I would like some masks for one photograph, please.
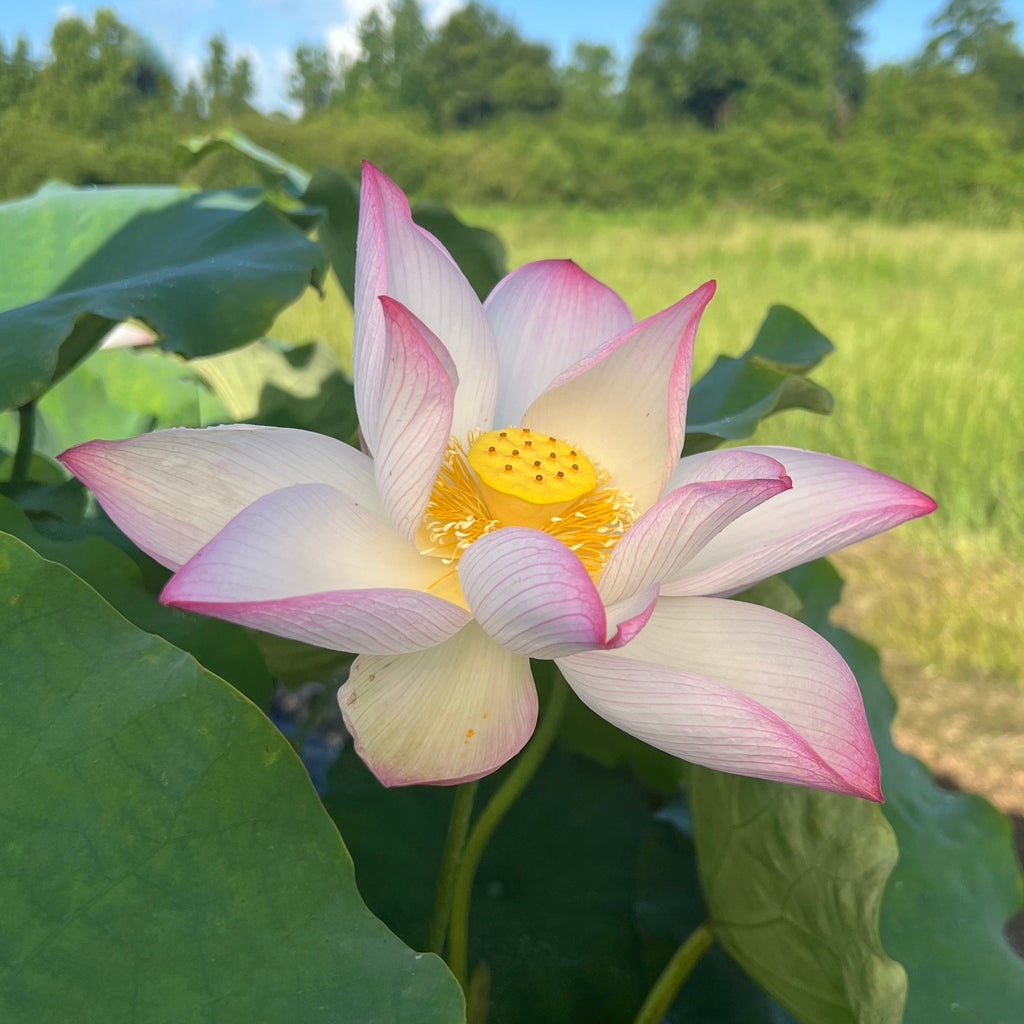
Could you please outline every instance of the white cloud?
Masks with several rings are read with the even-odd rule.
[[[355,24],[343,23],[329,26],[326,31],[326,48],[334,59],[339,57],[352,58],[357,56],[360,49],[355,30]]]
[[[427,3],[425,7],[425,23],[431,29],[435,29],[443,25],[454,12],[465,6],[464,0],[436,0],[436,2]]]

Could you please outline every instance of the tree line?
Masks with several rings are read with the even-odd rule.
[[[914,147],[923,190],[933,187],[932,159],[960,146],[938,202],[970,192],[998,205],[1014,202],[1024,148],[1024,54],[1000,0],[951,0],[935,14],[930,37],[919,55],[903,64],[866,68],[860,22],[871,0],[661,0],[625,63],[607,46],[578,42],[567,65],[558,66],[549,47],[523,38],[511,23],[478,1],[458,9],[436,29],[427,28],[419,0],[393,0],[372,10],[358,23],[356,56],[332,55],[325,43],[305,43],[295,49],[286,93],[302,112],[296,122],[253,111],[254,68],[245,55],[234,56],[223,34],[210,39],[200,75],[181,83],[158,51],[110,10],[99,11],[91,22],[74,16],[55,23],[48,61],[33,60],[24,38],[0,47],[0,139],[8,164],[0,170],[0,191],[24,190],[51,173],[65,173],[83,179],[174,177],[171,157],[155,155],[171,138],[235,121],[255,137],[320,158],[313,127],[369,125],[372,138],[384,122],[407,137],[409,151],[428,150],[443,136],[458,153],[494,148],[512,176],[516,152],[540,146],[567,160],[597,161],[600,153],[647,137],[663,150],[668,190],[644,186],[650,170],[623,166],[617,182],[599,174],[613,201],[672,198],[694,188],[692,179],[672,191],[671,165],[681,148],[720,165],[783,144],[798,148],[833,179],[842,160],[883,168],[887,152],[902,168],[887,174],[914,178]],[[464,198],[520,198],[512,182],[483,195],[469,187]],[[864,191],[860,184],[839,184],[818,206],[842,206],[842,190]],[[601,201],[601,197],[562,186],[555,197]],[[26,130],[32,132],[36,152],[28,152]]]

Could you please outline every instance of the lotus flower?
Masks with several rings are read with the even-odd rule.
[[[880,798],[878,765],[855,678],[835,650],[800,622],[762,607],[724,599],[758,580],[933,510],[932,499],[892,478],[828,455],[771,446],[737,448],[680,459],[695,332],[715,286],[710,281],[665,310],[637,323],[619,296],[568,260],[532,262],[507,275],[483,305],[442,245],[412,222],[404,193],[375,167],[364,166],[357,252],[354,354],[355,394],[366,453],[324,436],[296,430],[245,426],[160,431],[123,441],[93,441],[61,456],[128,536],[173,572],[162,602],[328,648],[360,653],[338,698],[358,752],[384,785],[461,782],[485,776],[519,752],[534,728],[538,704],[529,659],[553,659],[581,700],[617,726],[664,751],[721,770]]]

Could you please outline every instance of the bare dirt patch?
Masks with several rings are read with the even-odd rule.
[[[979,588],[973,602],[957,594],[951,601],[949,574],[963,574],[958,563],[923,555],[893,538],[881,537],[836,556],[835,560],[846,581],[841,604],[834,613],[835,621],[880,648],[884,674],[899,703],[893,734],[900,746],[924,760],[936,773],[948,777],[960,788],[979,792],[1008,814],[1024,815],[1024,671],[1008,671],[1007,649],[1015,649],[1023,634],[1015,634],[1013,619],[1018,610],[1021,590],[995,596]],[[952,633],[965,638],[953,653],[940,650]],[[930,639],[934,639],[935,658],[927,657]],[[995,643],[1002,649],[998,661],[991,656]],[[1003,607],[1003,600],[1014,600],[1014,608]],[[1001,602],[986,610],[985,600]],[[977,645],[973,659],[971,636]],[[982,625],[972,627],[972,617]]]

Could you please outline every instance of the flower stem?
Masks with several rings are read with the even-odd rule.
[[[478,781],[460,784],[456,789],[449,824],[434,910],[430,926],[428,950],[437,954],[442,954],[451,917],[455,883],[463,858]]]
[[[559,673],[555,672],[548,702],[535,733],[472,827],[455,881],[448,941],[448,964],[465,991],[468,974],[468,936],[470,896],[477,867],[488,842],[495,829],[534,775],[555,740],[568,699],[568,687]]]
[[[634,1024],[658,1024],[664,1019],[675,996],[714,939],[710,924],[705,922],[698,926],[676,951],[652,987],[634,1020]]]
[[[10,479],[11,484],[21,484],[27,482],[34,446],[36,415],[35,401],[31,401],[18,408],[19,434]]]

